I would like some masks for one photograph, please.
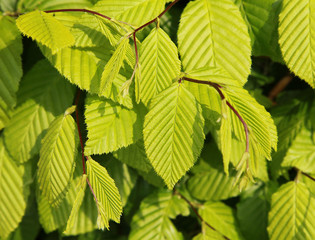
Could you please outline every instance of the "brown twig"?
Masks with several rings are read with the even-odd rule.
[[[294,76],[292,74],[284,76],[274,87],[273,87],[268,96],[268,97],[275,105],[275,99],[287,86],[292,80]]]
[[[191,202],[179,192],[175,189],[174,188],[174,193],[184,200],[185,201],[186,201],[200,221],[204,223],[211,229],[217,232],[219,232],[207,222],[203,219],[203,217],[199,214],[197,210]],[[229,238],[225,236],[221,233],[220,234],[225,238],[223,239],[230,240]]]

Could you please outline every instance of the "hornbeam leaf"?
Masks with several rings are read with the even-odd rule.
[[[118,20],[125,22],[134,26],[139,26],[148,22],[158,16],[164,9],[166,1],[164,0],[139,0],[133,1],[117,0],[113,1],[103,0],[97,2],[93,9],[98,12],[102,13],[111,17]]]
[[[70,114],[75,110],[70,108],[70,112],[65,112],[65,114],[58,117],[51,123],[45,136],[43,139],[40,154],[40,158],[38,164],[38,181],[43,194],[52,205],[58,205],[67,192],[74,169],[78,142],[79,144],[79,139],[75,123],[71,115]]]
[[[272,195],[271,206],[271,211],[269,212],[268,225],[268,231],[270,239],[273,240],[278,239],[276,240],[299,239],[310,239],[310,240],[315,238],[315,230],[313,226],[315,219],[315,215],[313,210],[315,207],[315,199],[313,195],[308,190],[304,183],[300,182],[288,182],[279,188],[277,192]]]
[[[96,197],[96,203],[99,209],[98,224],[99,228],[103,229],[105,227],[109,230],[109,220],[113,220],[118,223],[120,222],[120,217],[122,213],[122,205],[119,193],[114,181],[109,175],[106,169],[99,164],[99,163],[90,158],[87,162],[87,174],[92,188]]]
[[[52,16],[44,12],[40,11],[34,11],[29,13],[22,15],[17,19],[16,23],[20,31],[25,35],[35,40],[52,49],[52,52],[55,53],[59,50],[66,47],[73,45],[75,41],[73,36],[70,32],[68,28],[66,27]]]
[[[66,233],[67,234],[73,226],[76,219],[78,218],[79,210],[81,206],[84,199],[87,182],[87,176],[85,173],[82,177],[79,187],[79,191],[73,204],[73,206],[68,220],[67,223],[66,229],[64,233]]]
[[[242,235],[241,234],[235,217],[233,211],[233,209],[223,203],[219,202],[206,202],[203,206],[199,208],[199,213],[204,220],[205,221],[211,226],[224,236],[225,236],[230,239],[236,240],[239,239],[243,239]],[[207,228],[209,228],[208,225]]]
[[[307,173],[315,173],[315,144],[312,139],[312,134],[313,132],[303,127],[296,137],[292,142],[292,144],[287,152],[285,157],[281,165],[285,167],[296,167],[300,170]]]
[[[142,121],[141,113],[142,109],[138,106],[131,110],[123,107],[118,104],[106,99],[98,97],[94,95],[88,95],[86,102],[86,108],[85,115],[88,133],[88,139],[86,143],[85,151],[87,155],[96,154],[100,154],[107,153],[118,150],[120,148],[125,147],[137,141],[141,137]]]
[[[101,77],[100,88],[100,94],[103,94],[106,90],[107,88],[111,88],[111,86],[114,80],[118,75],[124,59],[126,55],[127,49],[129,42],[129,38],[123,38],[117,47],[117,48],[105,66],[104,70]]]
[[[140,54],[141,73],[140,90],[140,99],[147,105],[150,99],[156,95],[160,92],[168,87],[172,84],[174,78],[179,75],[180,71],[180,62],[178,58],[178,53],[177,48],[168,35],[160,28],[154,28],[146,39],[142,42]]]
[[[4,128],[7,124],[9,122],[10,116],[16,103],[16,93],[18,89],[19,82],[22,76],[22,63],[21,59],[22,49],[22,41],[21,36],[13,20],[8,17],[0,16],[0,30],[1,34],[0,39],[0,100],[0,130]]]
[[[19,166],[10,158],[8,153],[3,143],[3,136],[0,139],[0,239],[6,239],[9,234],[15,229],[16,229],[21,221],[25,211],[26,205],[23,193],[23,180],[24,168],[23,166]]]
[[[49,125],[58,115],[63,114],[73,101],[74,93],[72,86],[62,78],[54,68],[46,61],[43,60],[39,62],[27,73],[22,81],[18,94],[18,105],[12,115],[12,119],[4,131],[5,140],[5,144],[14,160],[21,162],[25,162],[39,152],[41,139],[44,137],[45,131],[49,126]]]
[[[245,83],[250,72],[251,60],[251,50],[250,39],[247,27],[237,6],[230,0],[224,0],[220,1],[214,0],[196,0],[188,3],[181,17],[178,33],[178,44],[184,71],[186,72],[207,66],[212,67],[220,66],[226,70],[231,76],[242,84]]]
[[[96,47],[80,48],[74,47],[62,49],[53,55],[50,49],[42,45],[40,48],[45,56],[58,71],[68,79],[71,83],[76,84],[79,88],[84,89],[92,93],[98,94],[117,102],[129,108],[133,107],[132,101],[129,95],[122,97],[120,93],[122,85],[126,81],[125,72],[121,71],[114,80],[111,88],[108,88],[101,94],[100,85],[100,79],[106,63],[110,58],[110,54],[113,49],[108,45],[104,47]]]
[[[143,134],[144,134],[144,142],[147,155],[154,169],[163,179],[171,190],[175,184],[193,165],[199,155],[203,145],[205,136],[203,131],[204,123],[201,107],[191,93],[184,87],[183,83],[174,83],[173,85],[162,92],[153,99],[150,105],[150,110],[145,118]]]
[[[289,68],[298,76],[306,81],[311,87],[315,88],[315,60],[313,56],[315,55],[315,45],[313,40],[315,37],[315,0],[303,0],[297,1],[287,0],[283,0],[282,5],[282,9],[279,18],[279,42],[283,57]]]
[[[139,210],[134,216],[131,223],[131,232],[129,236],[130,240],[136,240],[140,239],[147,240],[151,240],[166,239],[170,240],[175,239],[183,239],[182,235],[179,233],[169,218],[176,218],[176,216],[180,214],[185,216],[189,214],[189,209],[188,204],[177,196],[172,195],[172,193],[164,190],[152,194],[143,200],[140,206]]]
[[[229,174],[229,166],[231,157],[232,147],[232,129],[231,116],[228,114],[224,115],[222,114],[220,132],[221,151],[223,156],[224,170],[224,171],[228,176]],[[222,105],[227,109],[226,100],[222,100]],[[223,111],[224,107],[222,107],[222,113]]]

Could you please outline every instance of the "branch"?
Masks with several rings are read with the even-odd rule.
[[[302,172],[301,171],[302,175],[303,175],[307,177],[313,181],[315,182],[315,178],[306,173]]]
[[[226,103],[228,107],[232,110],[241,122],[244,128],[246,139],[246,148],[245,152],[249,152],[249,131],[248,126],[245,121],[236,109],[232,106],[230,102],[226,100]],[[219,94],[221,98],[222,101],[223,99],[224,101],[225,97],[221,89],[222,89],[222,86],[216,83],[215,83],[208,81],[204,81],[190,78],[184,77],[180,80],[185,80],[191,82],[208,85],[215,88],[216,90]]]
[[[186,201],[196,215],[199,219],[200,221],[204,223],[211,229],[217,232],[218,232],[218,231],[202,218],[202,217],[198,212],[197,210],[190,201],[179,192],[175,189],[174,188],[174,193],[184,200],[185,201]],[[222,235],[226,240],[230,240],[230,239],[222,234]]]

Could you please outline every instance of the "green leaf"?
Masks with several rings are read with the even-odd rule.
[[[86,102],[86,108],[85,115],[88,133],[88,139],[86,143],[85,151],[87,155],[96,154],[101,154],[115,151],[122,147],[125,147],[135,142],[141,137],[142,121],[143,121],[141,115],[142,108],[137,107],[133,110],[127,109],[109,100],[92,95],[88,95]]]
[[[313,39],[315,38],[315,19],[314,15],[315,9],[315,2],[312,0],[303,0],[297,1],[287,0],[283,0],[282,5],[282,9],[279,18],[279,41],[284,60],[289,68],[298,76],[306,81],[311,87],[315,88],[315,61],[313,57],[315,54],[315,48]]]
[[[70,32],[68,28],[65,27],[62,23],[57,20],[52,16],[44,12],[40,11],[34,11],[29,13],[22,15],[17,19],[16,23],[19,29],[22,33],[28,37],[30,37],[35,40],[52,49],[52,52],[55,53],[59,50],[66,47],[73,45],[75,41],[73,36]]]
[[[38,177],[39,187],[42,191],[42,193],[53,206],[58,205],[65,196],[67,192],[72,176],[74,170],[75,162],[79,140],[78,134],[75,122],[70,114],[74,111],[74,109],[70,109],[65,112],[65,114],[58,117],[51,123],[44,138],[43,137],[40,153],[40,158],[38,164]]]
[[[25,211],[26,205],[26,201],[23,194],[23,183],[24,167],[23,165],[19,166],[11,159],[3,143],[3,137],[0,138],[0,238],[5,239],[9,234],[16,229],[21,221]]]
[[[1,34],[0,39],[0,130],[6,126],[9,121],[13,108],[16,103],[16,93],[18,89],[19,82],[22,76],[22,63],[21,59],[22,49],[22,42],[20,34],[14,22],[11,18],[7,17],[0,16],[0,30]]]
[[[232,126],[231,117],[229,114],[225,114],[223,113],[223,109],[227,109],[226,101],[222,100],[222,105],[225,106],[221,108],[222,110],[222,114],[220,132],[221,151],[223,156],[224,170],[224,171],[228,176],[229,174],[229,163],[230,163],[232,148],[231,150],[232,138]]]
[[[115,184],[113,179],[108,174],[107,170],[94,160],[90,158],[87,162],[87,174],[92,188],[96,197],[96,202],[98,209],[98,226],[101,230],[105,228],[109,229],[109,220],[113,220],[118,223],[120,222],[120,217],[122,213],[122,205],[120,195],[118,190]]]
[[[185,88],[183,83],[174,83],[173,85],[162,92],[153,99],[150,105],[150,110],[145,118],[143,134],[144,134],[144,141],[147,155],[154,169],[163,179],[171,190],[177,182],[193,165],[200,153],[204,142],[205,137],[203,131],[204,123],[204,119],[201,112],[201,107],[191,93]]]
[[[312,139],[312,134],[313,132],[303,127],[300,132],[292,142],[292,144],[288,150],[284,159],[281,165],[284,167],[295,167],[304,172],[309,173],[315,173],[315,144]]]
[[[46,1],[38,0],[24,0],[19,2],[21,8],[27,10],[39,9],[44,10],[60,9],[73,8],[86,8],[91,6],[91,1],[87,0],[75,0],[77,1],[69,0],[44,0]]]
[[[224,204],[220,202],[206,202],[204,205],[199,208],[199,213],[204,220],[205,221],[217,231],[223,235],[230,239],[236,240],[239,239],[243,239],[243,238],[237,225],[237,224],[232,208],[231,208]]]
[[[271,207],[271,211],[269,213],[269,219],[268,230],[269,236],[271,240],[275,239],[279,240],[286,239],[315,239],[315,231],[313,225],[315,221],[315,216],[313,211],[311,210],[315,208],[315,198],[309,191],[306,187],[304,183],[298,182],[288,182],[279,188],[277,192],[272,195]]]
[[[274,61],[283,62],[282,58],[280,48],[278,41],[279,38],[278,33],[278,17],[281,7],[281,1],[273,0],[267,0],[263,1],[257,0],[235,0],[236,4],[239,5],[240,10],[248,27],[249,33],[251,37],[251,41],[253,49],[253,56],[269,56]]]
[[[136,240],[141,239],[145,240],[166,239],[172,240],[173,239],[183,239],[182,235],[179,233],[169,218],[176,218],[176,216],[180,214],[185,216],[189,214],[189,208],[188,204],[177,196],[175,196],[170,192],[163,190],[159,191],[161,192],[154,193],[149,196],[142,201],[139,211],[135,214],[132,220],[131,225],[131,232],[129,236],[129,240]]]
[[[77,194],[68,220],[66,228],[64,232],[66,234],[69,232],[74,225],[75,222],[78,218],[79,210],[82,204],[84,199],[87,182],[87,176],[88,175],[84,174],[79,185],[79,190],[78,194]]]
[[[142,138],[137,141],[137,142],[126,147],[122,148],[117,151],[113,153],[114,157],[121,161],[122,162],[133,168],[146,172],[150,171],[152,168],[151,164],[146,155],[144,145],[143,139]]]
[[[41,139],[43,138],[46,130],[57,115],[63,114],[73,101],[74,93],[72,86],[68,83],[52,68],[48,62],[43,60],[39,62],[27,73],[22,81],[18,94],[18,104],[12,115],[12,119],[4,131],[5,140],[5,144],[14,160],[21,162],[25,162],[39,152]]]
[[[240,227],[246,239],[264,240],[268,239],[268,235],[267,230],[269,205],[265,197],[261,191],[256,191],[254,195],[244,199],[240,201],[237,205],[237,215],[240,225]]]
[[[175,78],[179,75],[180,71],[180,62],[178,58],[178,53],[177,48],[170,38],[162,29],[158,27],[153,29],[149,35],[142,43],[140,50],[140,60],[141,67],[140,96],[141,100],[147,105],[151,98],[152,98],[165,89],[170,86]]]
[[[199,161],[197,165],[196,164],[192,170],[194,174],[188,181],[187,186],[190,193],[194,198],[201,200],[209,201],[210,200],[214,201],[223,200],[236,196],[240,194],[240,192],[237,186],[233,186],[235,179],[235,172],[231,172],[230,176],[226,175],[223,169],[222,158],[221,154],[218,149],[214,142],[210,144],[206,144],[202,153]]]
[[[111,86],[113,82],[117,77],[119,73],[119,71],[123,63],[123,61],[126,55],[127,47],[129,43],[129,38],[124,37],[121,41],[117,47],[117,48],[105,66],[104,70],[101,77],[100,86],[100,90],[99,95],[103,95],[107,88],[111,88]]]
[[[111,56],[112,47],[108,45],[105,47],[92,47],[82,48],[74,47],[61,49],[60,51],[53,55],[50,49],[41,45],[40,48],[45,56],[58,71],[68,79],[71,83],[76,84],[79,88],[84,89],[92,93],[101,95],[100,84],[100,80],[106,63],[107,63]],[[132,108],[132,101],[129,95],[124,97],[120,94],[123,83],[127,80],[126,75],[126,71],[120,71],[120,72],[113,81],[112,85],[103,92],[102,95],[129,108]]]
[[[108,171],[109,175],[114,179],[116,185],[117,185],[121,198],[122,206],[124,207],[127,203],[129,197],[136,183],[137,179],[137,175],[135,171],[127,166],[126,164],[121,163],[115,159],[114,160],[113,158],[108,161],[106,161],[105,166]]]
[[[216,231],[210,228],[203,222],[200,224],[202,225],[202,229],[201,233],[194,237],[193,240],[224,240],[226,239],[223,235]]]
[[[185,72],[204,67],[214,67],[218,66],[223,68],[236,80],[243,84],[245,83],[250,72],[251,60],[251,52],[250,39],[247,27],[238,8],[232,1],[228,0],[219,1],[215,0],[195,0],[187,5],[181,17],[178,33],[178,45],[184,70]]]
[[[256,102],[256,100],[244,89],[240,87],[228,87],[223,91],[227,94],[227,98],[230,102],[236,109],[243,118],[249,127],[250,139],[251,139],[253,148],[258,150],[258,155],[262,155],[268,159],[271,159],[271,152],[272,148],[276,150],[277,148],[277,132],[276,127],[270,115],[263,106]],[[244,129],[241,123],[234,113],[230,112],[230,113],[235,120],[233,121],[239,125],[239,129]],[[237,136],[241,139],[245,139],[238,133]]]
[[[111,1],[103,0],[97,2],[93,9],[98,12],[102,13],[115,19],[125,22],[134,26],[140,26],[148,22],[159,15],[164,9],[165,4],[166,0],[143,0],[131,1],[119,0]]]

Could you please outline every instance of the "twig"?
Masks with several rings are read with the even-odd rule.
[[[84,12],[89,13],[95,15],[97,15],[106,19],[110,20],[113,19],[109,17],[100,13],[90,10],[84,9],[59,9],[55,10],[48,10],[44,12],[48,13],[63,12]]]
[[[232,106],[230,102],[226,100],[226,103],[229,108],[233,111],[241,122],[244,128],[246,139],[246,148],[245,152],[249,152],[249,130],[247,125],[245,121],[236,109]],[[208,85],[214,87],[219,94],[222,100],[226,99],[221,89],[222,89],[222,86],[216,83],[215,83],[208,81],[204,81],[190,78],[184,77],[181,79],[184,80],[195,83]]]
[[[301,174],[309,178],[310,179],[315,182],[315,178],[304,172],[300,172],[303,173]]]
[[[291,74],[283,77],[272,89],[269,94],[268,98],[275,104],[275,99],[279,94],[279,93],[283,91],[292,80],[293,79],[293,75]]]
[[[202,217],[198,212],[197,210],[190,201],[179,192],[175,189],[174,188],[174,193],[184,200],[184,202],[185,200],[194,212],[201,222],[205,223],[209,228],[217,232],[218,232],[218,231],[202,218]],[[229,238],[225,236],[221,233],[220,234],[225,238],[223,239],[230,240]]]

